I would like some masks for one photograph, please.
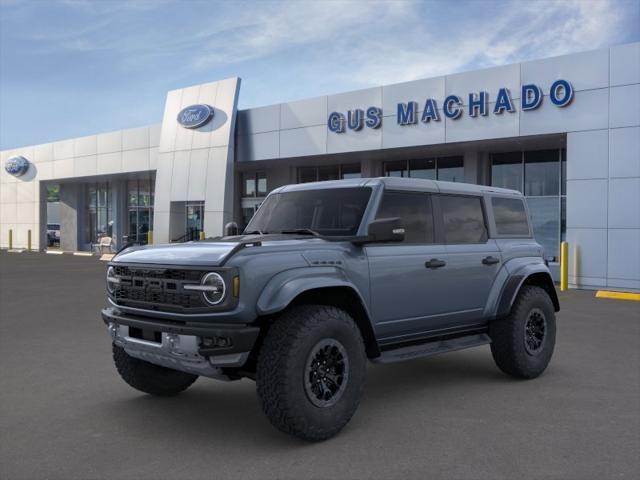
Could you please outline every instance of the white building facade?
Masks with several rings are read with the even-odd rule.
[[[30,235],[33,249],[46,249],[51,243],[46,224],[59,224],[61,250],[90,250],[103,236],[111,237],[116,248],[130,242],[172,242],[220,235],[229,220],[244,225],[268,192],[284,184],[355,177],[404,176],[466,182],[518,189],[527,196],[536,236],[552,265],[558,261],[560,241],[567,240],[570,248],[569,282],[574,287],[640,291],[640,42],[605,49],[249,109],[237,110],[241,79],[233,78],[168,92],[161,124],[3,151],[0,178],[0,247],[26,248]]]

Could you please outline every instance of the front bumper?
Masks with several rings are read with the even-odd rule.
[[[112,307],[102,309],[102,317],[115,344],[123,348],[131,356],[165,367],[214,378],[226,379],[221,368],[241,367],[246,361],[256,341],[260,331],[258,327],[243,325],[233,325],[198,322],[179,322],[153,319],[124,313]]]

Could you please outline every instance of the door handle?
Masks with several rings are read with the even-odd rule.
[[[488,256],[482,259],[482,263],[485,265],[491,265],[499,263],[501,261],[497,258],[492,256]]]
[[[443,260],[441,260],[433,258],[429,261],[425,262],[425,267],[433,269],[438,268],[444,267],[447,263]]]

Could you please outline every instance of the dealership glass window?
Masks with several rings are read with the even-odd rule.
[[[435,180],[436,178],[436,158],[431,158],[429,159],[421,159],[409,160],[409,177],[414,178],[428,179]]]
[[[524,173],[522,163],[522,152],[510,152],[506,153],[498,153],[492,155],[491,172],[491,182],[493,186],[515,190],[523,192],[523,183]]]
[[[306,183],[310,182],[334,180],[352,178],[361,178],[361,168],[360,164],[347,164],[345,165],[315,166],[313,167],[302,167],[298,168],[298,183]]]
[[[463,156],[452,156],[450,157],[445,157],[405,160],[385,162],[384,166],[385,176],[394,177],[404,177],[451,181],[463,181],[464,177]]]
[[[306,183],[313,182],[317,181],[317,167],[299,167],[298,170],[298,183]]]
[[[464,160],[462,156],[454,156],[450,157],[437,158],[437,179],[443,181],[460,182],[464,181]]]
[[[335,165],[336,166],[324,166],[318,167],[318,181],[323,181],[338,180],[340,177],[339,166]]]
[[[252,206],[250,207],[246,207],[242,208],[242,212],[243,226],[247,226],[249,222],[255,213],[257,209],[257,206]]]
[[[385,163],[385,176],[392,177],[409,177],[408,170],[408,163],[405,159],[400,161],[393,161]]]
[[[203,230],[204,214],[204,202],[190,202],[186,204],[186,224],[185,241],[195,240],[199,240],[200,234]]]
[[[561,148],[561,195],[566,195],[566,150]]]
[[[52,185],[47,187],[47,202],[52,203],[59,202],[60,200],[60,186],[58,185]]]
[[[524,163],[525,195],[530,196],[542,196],[559,195],[560,171],[560,159],[558,150],[541,150],[539,151],[530,151],[524,152]]]
[[[247,172],[242,174],[242,197],[262,197],[267,195],[267,181],[265,172]]]
[[[361,168],[360,164],[353,164],[349,165],[341,165],[341,179],[361,178]]]
[[[146,178],[129,180],[127,186],[128,230],[128,241],[137,243],[146,244],[148,240],[148,233],[153,227],[154,182],[152,179]]]
[[[90,184],[87,189],[87,222],[85,232],[86,241],[93,244],[97,243],[103,237],[113,237],[113,218],[110,183],[106,182]]]

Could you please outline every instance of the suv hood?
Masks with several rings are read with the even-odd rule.
[[[262,244],[261,251],[270,250],[274,247],[290,249],[309,247],[316,247],[320,244],[326,245],[327,241],[321,238],[299,235],[292,235],[268,234],[266,235],[244,235],[229,237],[219,240],[169,244],[129,247],[119,253],[113,258],[112,262],[167,265],[220,266],[224,264],[228,258],[244,244]]]
[[[131,247],[124,250],[118,254],[113,258],[113,262],[150,264],[177,265],[197,265],[218,266],[222,264],[226,258],[239,243],[233,242],[200,242],[147,246]]]

